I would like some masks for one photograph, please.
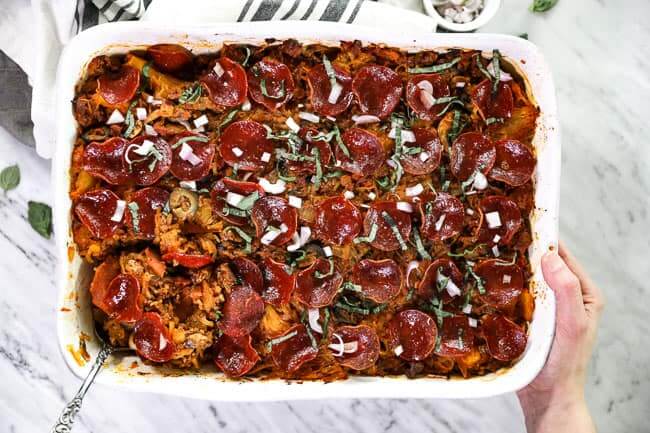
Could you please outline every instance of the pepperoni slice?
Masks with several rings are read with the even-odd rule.
[[[535,169],[536,159],[531,150],[525,145],[519,141],[515,140],[502,140],[495,142],[496,154],[496,161],[489,174],[490,178],[503,182],[512,186],[520,186],[528,182],[531,178]]]
[[[410,309],[401,311],[394,316],[389,323],[387,332],[389,348],[395,352],[401,358],[408,361],[420,361],[428,357],[434,350],[438,333],[435,321],[428,315],[418,310]]]
[[[435,170],[439,165],[442,152],[442,146],[437,132],[435,128],[413,128],[412,131],[414,133],[416,142],[411,146],[422,148],[421,152],[414,154],[406,154],[401,156],[400,160],[405,171],[410,174],[419,175],[429,174]]]
[[[318,113],[325,116],[336,116],[348,109],[353,99],[353,95],[351,90],[352,82],[351,76],[337,66],[332,65],[335,73],[337,83],[342,87],[341,92],[335,103],[329,103],[329,97],[332,90],[332,85],[323,64],[319,64],[310,69],[307,75],[307,78],[310,90],[310,99],[314,110]]]
[[[240,170],[245,171],[254,171],[259,170],[267,166],[267,162],[262,161],[262,155],[265,153],[273,154],[275,146],[267,137],[267,132],[263,125],[257,122],[249,120],[233,122],[221,133],[219,148],[221,156],[228,165],[235,166]]]
[[[411,218],[409,214],[398,209],[396,203],[391,201],[377,201],[371,205],[364,220],[364,230],[367,236],[371,233],[373,226],[377,225],[376,236],[370,243],[373,247],[383,251],[393,251],[401,248],[400,242],[393,230],[391,223],[395,223],[398,230],[404,243],[408,242],[411,230]],[[388,213],[388,217],[384,216]]]
[[[441,292],[438,290],[439,282],[441,287],[447,277],[458,289],[462,290],[464,285],[463,275],[454,262],[450,259],[446,257],[441,257],[429,264],[417,288],[417,293],[420,298],[427,301],[441,296],[444,303],[451,301],[452,297],[446,287]]]
[[[284,339],[282,341],[272,345],[271,356],[276,366],[281,369],[290,373],[296,371],[305,363],[316,358],[318,354],[318,349],[312,346],[311,340],[304,325],[297,324],[282,334],[274,338],[274,340]]]
[[[128,167],[124,160],[124,155],[128,141],[120,137],[114,137],[102,142],[93,142],[87,145],[84,149],[82,160],[82,169],[94,176],[98,177],[112,185],[123,185],[129,182],[129,176]]]
[[[106,72],[97,79],[98,87],[98,92],[106,104],[111,107],[120,105],[129,102],[134,96],[140,85],[140,71],[133,67],[127,65],[123,65],[118,72]]]
[[[135,229],[133,217],[132,213],[128,209],[125,213],[125,222],[130,231],[134,236],[150,240],[155,237],[155,220],[157,210],[164,208],[170,196],[169,192],[161,188],[153,187],[149,187],[138,190],[131,196],[130,203],[137,203],[137,230]]]
[[[506,309],[512,307],[517,300],[523,289],[524,285],[524,277],[521,268],[515,264],[507,264],[495,259],[488,259],[480,262],[475,269],[476,274],[484,281],[485,293],[478,296],[482,301],[497,308]]]
[[[434,100],[450,96],[450,90],[446,81],[438,74],[417,74],[408,81],[406,89],[406,101],[413,111],[416,112],[421,119],[432,120],[438,117],[440,112],[444,109],[448,102],[442,103],[434,103]]]
[[[250,287],[258,293],[262,293],[264,282],[262,274],[256,263],[251,260],[244,257],[238,257],[233,259],[231,263],[235,274],[240,281],[242,285],[246,285]]]
[[[105,303],[109,285],[114,278],[120,273],[121,268],[118,260],[114,256],[109,256],[106,260],[96,267],[90,287],[90,291],[93,304],[105,312],[107,312],[108,308]]]
[[[315,236],[325,242],[335,244],[340,246],[349,243],[360,233],[362,226],[362,219],[361,214],[355,205],[350,201],[342,197],[330,197],[318,204],[316,211],[316,215],[314,227]]]
[[[347,155],[341,146],[337,146],[335,150],[336,159],[341,162],[341,168],[346,171],[358,176],[370,176],[382,165],[385,158],[384,150],[377,136],[365,130],[358,128],[350,128],[343,133],[341,138],[349,154]]]
[[[287,200],[283,198],[275,196],[265,196],[256,201],[251,211],[251,218],[256,229],[256,234],[258,238],[262,238],[270,227],[281,230],[279,235],[272,240],[269,244],[278,246],[285,244],[290,241],[297,228],[297,212],[295,208],[290,206]]]
[[[75,213],[78,218],[88,229],[94,238],[105,239],[112,237],[122,224],[121,222],[116,222],[111,219],[114,214],[118,204],[119,197],[111,191],[103,188],[99,188],[82,194],[76,201],[74,209]]]
[[[228,107],[232,107],[240,105],[245,102],[248,89],[248,82],[244,68],[239,64],[226,57],[223,57],[216,60],[219,64],[222,71],[220,77],[213,68],[207,75],[201,77],[201,81],[208,91],[210,98],[215,104]]]
[[[131,141],[125,152],[125,161],[129,164],[131,176],[137,185],[148,186],[155,183],[168,172],[172,161],[172,150],[168,143],[160,137],[140,135]],[[145,149],[150,145],[144,141],[153,143],[152,150],[145,155],[140,155],[137,153],[138,149]]]
[[[352,82],[352,89],[356,97],[361,110],[365,114],[373,115],[383,119],[391,114],[399,102],[401,94],[403,89],[402,82],[398,74],[388,67],[377,65],[370,65],[362,68],[357,72]]]
[[[356,264],[353,270],[352,277],[352,282],[360,286],[363,296],[378,303],[384,303],[394,298],[401,292],[403,283],[403,277],[401,269],[395,261],[391,259],[378,260],[364,259]]]
[[[450,169],[452,173],[458,180],[465,181],[476,171],[487,173],[493,167],[496,157],[496,149],[492,142],[485,136],[479,133],[474,132],[462,133],[452,144],[450,159]]]
[[[299,152],[303,155],[312,156],[312,149],[317,148],[319,152],[319,159],[322,168],[329,164],[332,158],[332,152],[328,143],[322,140],[313,140],[312,137],[319,133],[315,128],[304,127],[300,129],[298,135],[303,141],[303,145]],[[310,174],[316,172],[316,166],[315,162],[309,161],[299,161],[287,160],[286,163],[287,168],[293,172],[300,174]]]
[[[168,330],[164,325],[159,314],[154,312],[146,312],[141,319],[136,322],[134,329],[133,339],[139,356],[154,362],[166,362],[172,359],[175,351],[175,346]]]
[[[519,208],[516,202],[504,196],[490,196],[484,198],[480,201],[479,206],[483,216],[481,225],[479,231],[479,242],[504,245],[509,245],[515,235],[523,225],[523,222]],[[498,215],[498,221],[493,221],[493,227],[490,227],[489,219],[495,216],[495,211]],[[494,241],[495,235],[499,235],[498,242]]]
[[[319,258],[309,267],[299,272],[297,276],[295,293],[298,300],[304,304],[311,308],[320,308],[330,305],[337,294],[340,287],[343,281],[343,277],[337,268],[333,261]]]
[[[289,300],[296,285],[296,276],[288,273],[288,268],[285,264],[277,262],[270,258],[265,258],[260,264],[260,268],[262,272],[264,283],[264,287],[261,295],[265,302],[275,306],[280,306],[286,304]]]
[[[170,168],[171,173],[179,180],[188,181],[200,180],[209,174],[212,163],[215,153],[215,147],[213,143],[196,140],[188,140],[178,144],[179,140],[188,137],[205,137],[186,131],[173,137],[170,141],[171,146],[173,150],[171,167]]]
[[[463,229],[465,213],[464,207],[461,201],[450,194],[443,192],[438,192],[435,197],[429,196],[419,202],[419,207],[421,215],[421,232],[423,236],[432,241],[438,242],[458,235]]]
[[[191,254],[175,252],[171,252],[163,255],[162,258],[163,260],[174,263],[174,265],[179,265],[191,269],[197,269],[208,265],[213,262],[213,258],[208,255],[195,254]]]
[[[224,334],[219,337],[215,347],[216,351],[215,362],[218,368],[222,370],[227,376],[234,378],[240,377],[249,372],[260,359],[258,354],[251,344],[251,336],[247,335],[240,337],[231,337]]]
[[[496,314],[488,316],[483,319],[481,328],[487,343],[488,350],[491,356],[498,360],[505,361],[511,361],[516,359],[524,352],[527,342],[527,335],[524,329],[503,315]]]
[[[330,337],[330,345],[335,345],[340,347],[341,343],[344,345],[342,349],[337,350],[330,346],[330,348],[340,364],[346,367],[356,370],[364,370],[373,366],[379,358],[380,350],[380,343],[376,331],[372,327],[365,325],[357,326],[344,326],[338,327]],[[355,351],[346,350],[345,344],[354,346]]]
[[[147,55],[151,58],[158,69],[165,72],[175,72],[184,68],[190,64],[193,58],[193,56],[191,52],[183,46],[175,44],[156,44],[147,48]]]
[[[249,286],[235,286],[226,296],[225,302],[223,306],[223,316],[218,323],[219,329],[225,334],[234,337],[241,337],[250,333],[256,328],[264,313],[264,303],[260,295]]]
[[[496,95],[492,94],[492,83],[489,79],[485,79],[472,90],[470,97],[482,115],[484,119],[492,118],[499,119],[511,118],[514,104],[512,91],[510,85],[500,81]]]
[[[273,59],[267,58],[258,62],[249,69],[247,74],[248,78],[250,97],[256,102],[264,106],[270,111],[274,111],[286,103],[292,96],[295,87],[293,78],[290,69],[284,64]]]
[[[474,328],[470,327],[467,315],[453,315],[444,317],[442,326],[439,331],[440,337],[440,345],[435,349],[435,354],[440,356],[451,357],[463,356],[471,353],[475,345],[475,332]]]
[[[127,274],[118,274],[110,283],[107,288],[103,302],[105,307],[104,311],[113,319],[123,323],[132,323],[138,320],[143,314],[142,308],[139,301],[140,293],[140,286],[139,282],[134,276]]]
[[[228,178],[224,178],[217,181],[213,187],[211,194],[213,202],[213,209],[220,217],[232,224],[239,226],[243,226],[248,224],[248,218],[244,216],[236,215],[229,212],[226,200],[228,192],[238,194],[245,197],[255,192],[261,197],[265,195],[263,188],[258,184],[253,182],[239,181]]]

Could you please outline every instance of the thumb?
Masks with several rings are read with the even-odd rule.
[[[580,283],[578,278],[569,268],[561,257],[556,252],[548,252],[542,258],[541,262],[544,279],[554,292],[556,296],[557,306],[558,321],[563,322],[569,321],[577,315],[584,314],[584,307]]]

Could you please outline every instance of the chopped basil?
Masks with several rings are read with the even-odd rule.
[[[323,173],[320,158],[320,153],[318,148],[314,147],[311,151],[312,155],[313,155],[316,169],[316,173],[314,177],[314,187],[316,191],[320,188],[320,184],[323,176]]]
[[[406,155],[416,155],[422,152],[424,150],[420,147],[411,147],[403,146],[403,154]]]
[[[325,178],[334,178],[343,176],[344,172],[340,170],[335,170],[324,175]]]
[[[331,63],[328,58],[324,55],[323,56],[323,64],[326,71],[326,73],[330,81],[331,87],[335,86],[337,81],[335,71]]]
[[[502,266],[507,266],[514,265],[516,262],[517,256],[517,252],[515,252],[511,260],[509,261],[501,260],[497,260],[495,261],[495,265]]]
[[[132,220],[132,224],[134,233],[139,233],[139,207],[137,203],[135,202],[129,202],[127,206],[131,215]]]
[[[354,292],[359,292],[359,294],[362,290],[362,286],[361,285],[355,284],[349,281],[345,281],[341,286],[339,290],[341,292],[346,290]]]
[[[328,308],[324,308],[324,316],[322,326],[323,332],[322,336],[321,341],[326,341],[328,334],[328,328],[330,317],[330,313]]]
[[[202,87],[200,83],[194,83],[189,87],[184,90],[178,100],[182,104],[195,102],[201,97],[202,91]]]
[[[365,315],[369,315],[370,313],[370,309],[344,303],[339,301],[335,304],[335,308],[339,308],[345,310],[349,312],[354,313]]]
[[[247,211],[242,210],[232,207],[225,205],[224,205],[222,209],[222,213],[223,213],[225,217],[231,215],[239,217],[245,218],[249,217]]]
[[[451,68],[459,62],[461,61],[461,57],[457,57],[449,62],[441,64],[428,66],[429,67],[424,67],[408,68],[408,72],[412,74],[429,73],[435,73],[443,71]]]
[[[186,136],[181,138],[177,141],[170,148],[175,149],[187,142],[192,141],[196,141],[205,143],[209,141],[208,137],[197,135],[194,135],[190,136]]]
[[[448,131],[447,138],[449,143],[452,143],[460,133],[461,128],[460,127],[461,114],[460,110],[454,110],[454,114],[452,122],[452,125],[449,132]]]
[[[432,259],[431,258],[430,254],[427,252],[423,244],[423,242],[420,236],[419,230],[415,227],[414,227],[413,231],[413,235],[417,251],[423,259],[428,260]],[[426,203],[429,204],[431,203]]]
[[[124,133],[123,132],[123,137],[127,138],[131,136],[132,133],[135,126],[135,118],[132,112],[132,110],[135,106],[137,103],[137,101],[133,101],[129,106],[126,113],[125,119],[125,123],[127,127]]]
[[[20,167],[16,164],[11,166],[5,167],[0,173],[0,187],[4,190],[5,194],[10,190],[14,189],[19,185],[21,177],[20,176]]]
[[[303,310],[302,314],[301,315],[301,321],[305,327],[307,333],[311,343],[312,348],[317,349],[318,345],[318,344],[312,332],[312,330],[309,324],[308,318],[307,315],[307,310]]]
[[[267,342],[266,347],[267,350],[270,351],[274,345],[280,344],[294,337],[298,334],[297,330],[295,330],[285,335],[274,338]]]
[[[447,113],[447,112],[453,105],[457,105],[464,106],[463,102],[458,98],[455,97],[454,99],[450,100],[448,104],[438,113],[438,116],[442,116]]]
[[[486,125],[488,125],[488,126],[495,123],[504,123],[504,119],[502,118],[490,117],[485,120]]]
[[[443,277],[441,278],[436,280],[436,286],[438,293],[439,293],[446,289],[447,286],[450,279],[450,277],[446,277],[440,273],[440,269],[436,270]]]
[[[244,211],[249,211],[253,206],[258,199],[259,199],[260,195],[258,191],[254,191],[254,192],[246,196],[239,201],[235,206],[237,208]]]
[[[400,232],[396,222],[386,211],[381,211],[381,215],[386,222],[390,227],[394,235],[397,239],[399,243],[400,247],[402,251],[406,251],[408,248],[406,243]]]
[[[155,158],[148,164],[148,168],[149,172],[153,172],[157,163],[162,160],[164,159],[164,157],[160,151],[154,145],[149,152],[146,157],[152,156]]]
[[[465,249],[463,252],[459,253],[452,253],[450,250],[447,254],[448,256],[453,257],[464,257],[468,255],[473,255],[476,251],[477,250],[484,246],[486,244],[481,243],[477,244],[474,248],[470,249]]]
[[[276,164],[276,170],[278,178],[286,182],[292,182],[296,181],[296,177],[292,176],[287,176],[283,174],[281,167],[281,159],[277,157]]]
[[[246,248],[242,251],[246,254],[250,253],[251,251],[252,236],[251,236],[243,230],[241,228],[234,226],[228,226],[224,228],[224,232],[228,231],[229,230],[235,231],[242,239],[246,244]]]
[[[375,181],[379,186],[381,189],[386,190],[390,189],[391,185],[390,178],[386,177],[388,176],[383,176],[385,177],[375,179]]]
[[[449,190],[450,182],[451,181],[447,180],[442,184],[441,189],[443,192],[447,192]]]
[[[249,60],[251,55],[251,51],[249,47],[247,46],[243,46],[243,48],[245,51],[245,57],[243,61],[241,63],[242,66],[246,67]]]
[[[52,211],[49,205],[40,202],[28,201],[28,221],[33,229],[42,236],[49,239],[52,232]]]
[[[494,74],[494,78],[492,88],[492,94],[495,95],[497,94],[500,80],[500,57],[501,57],[500,53],[497,49],[493,49],[493,58],[492,62]]]
[[[541,12],[545,12],[553,8],[558,2],[558,0],[534,0],[530,7],[530,11],[539,13]]]
[[[141,71],[143,76],[147,79],[151,76],[150,75],[151,62],[148,62],[143,66]]]
[[[331,257],[329,260],[329,270],[325,273],[321,273],[321,272],[317,270],[314,275],[318,279],[322,279],[330,276],[334,274],[334,269],[335,271],[334,265],[334,261]]]
[[[370,231],[367,237],[357,237],[352,241],[356,244],[364,242],[370,243],[374,241],[376,237],[378,230],[378,225],[374,223],[373,223],[371,227]]]
[[[489,80],[493,81],[494,79],[493,75],[487,70],[483,64],[479,54],[478,53],[474,55],[476,62],[477,66],[482,74],[486,76]]]
[[[525,32],[520,34],[517,36],[523,39],[528,40],[529,38],[529,37],[528,33]]]
[[[469,264],[468,265],[466,261],[466,267],[467,273],[471,276],[472,276],[476,283],[477,288],[480,294],[484,294],[485,293],[485,289],[484,284],[482,280],[474,271],[473,267]]]
[[[240,110],[238,109],[232,109],[219,124],[216,129],[219,129],[225,126],[231,122]]]
[[[272,95],[268,93],[266,85],[266,79],[261,79],[260,84],[260,88],[263,95],[264,96],[271,99],[277,99],[277,100],[281,99],[285,97],[285,85],[284,80],[280,80],[280,88],[276,95]]]
[[[350,158],[350,153],[348,148],[347,147],[343,142],[338,126],[335,124],[333,129],[334,137],[338,146],[346,157]]]

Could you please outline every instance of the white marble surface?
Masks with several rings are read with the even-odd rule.
[[[542,17],[526,11],[529,0],[504,0],[499,16],[484,30],[516,34],[526,32],[545,54],[553,70],[558,91],[564,145],[561,220],[561,234],[603,288],[608,302],[585,393],[601,432],[650,432],[646,416],[650,401],[650,329],[647,318],[650,313],[649,207],[650,187],[650,108],[650,33],[648,0],[562,0],[552,12]],[[34,233],[26,222],[26,200],[52,201],[48,163],[0,129],[0,167],[19,161],[23,179],[18,189],[0,197],[0,433],[47,431],[67,398],[73,395],[80,383],[65,367],[56,345],[53,243]],[[156,433],[174,430],[241,432],[337,432],[523,432],[522,413],[513,395],[477,401],[389,400],[348,400],[256,404],[222,404],[146,394],[130,394],[97,385],[86,400],[75,432],[125,432]],[[417,0],[392,0],[397,4],[418,6]]]

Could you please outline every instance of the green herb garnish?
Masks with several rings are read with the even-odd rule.
[[[474,248],[470,249],[465,249],[463,252],[459,253],[452,253],[450,250],[447,254],[448,256],[453,257],[464,257],[468,255],[473,255],[476,251],[477,250],[482,247],[486,245],[482,243],[479,244],[477,244]]]
[[[243,46],[243,48],[245,51],[245,57],[243,61],[241,63],[242,66],[246,67],[249,60],[251,55],[251,51],[249,47],[247,46]]]
[[[374,223],[373,223],[369,232],[368,236],[364,237],[357,237],[352,241],[356,244],[365,242],[370,243],[374,241],[376,237],[378,230],[378,225]]]
[[[485,289],[484,284],[482,280],[475,272],[472,266],[466,263],[466,265],[467,273],[474,278],[478,290],[480,294],[484,294],[485,293]]]
[[[457,57],[449,62],[445,63],[426,67],[408,68],[408,72],[413,74],[428,73],[435,73],[443,71],[451,68],[458,63],[461,59],[461,57]]]
[[[139,233],[139,207],[137,203],[135,202],[129,202],[127,206],[131,215],[133,228],[134,233]]]
[[[219,129],[225,126],[231,122],[239,111],[241,111],[238,109],[232,109],[219,124],[216,129]]]
[[[0,187],[4,190],[5,194],[10,190],[16,188],[19,184],[21,179],[19,166],[16,164],[11,166],[5,167],[0,173]]]
[[[329,270],[325,273],[321,273],[321,272],[317,270],[314,275],[318,279],[322,279],[330,276],[334,274],[335,267],[334,266],[334,261],[331,257],[328,261],[329,261]]]
[[[228,226],[223,229],[224,231],[225,232],[229,230],[235,231],[242,239],[246,244],[246,248],[242,251],[246,254],[250,253],[251,251],[252,236],[251,236],[243,230],[241,228],[234,226]]]
[[[323,56],[323,64],[326,71],[326,73],[330,81],[331,87],[333,88],[336,84],[337,83],[335,71],[331,63],[328,58],[324,55]]]
[[[425,248],[418,229],[415,226],[413,230],[413,235],[417,251],[423,259],[428,260],[432,259],[431,258],[430,254],[427,252]]]
[[[40,202],[28,201],[28,221],[33,229],[42,236],[49,239],[52,232],[52,211],[49,205]]]
[[[381,211],[381,215],[386,222],[390,227],[394,235],[397,239],[399,243],[400,247],[402,251],[406,251],[408,248],[406,243],[400,232],[396,222],[386,211]]]
[[[277,93],[278,94],[274,95],[269,94],[266,85],[266,79],[261,79],[260,84],[260,88],[263,95],[264,96],[271,99],[275,99],[277,100],[281,99],[285,97],[285,85],[284,80],[280,80],[280,88]]]
[[[362,291],[362,286],[357,284],[355,284],[349,281],[345,281],[341,286],[339,290],[339,292],[346,291],[344,290],[361,293]]]
[[[194,83],[193,85],[187,88],[182,92],[180,97],[179,97],[178,101],[183,104],[188,103],[192,103],[196,101],[201,97],[202,91],[202,87],[200,83]]]
[[[196,141],[205,143],[209,141],[208,137],[197,135],[191,135],[193,136],[188,136],[182,137],[171,146],[172,149],[175,149],[187,142],[192,141]]]
[[[314,160],[316,170],[316,174],[314,176],[314,180],[313,182],[315,190],[319,190],[321,181],[323,174],[320,158],[320,152],[317,147],[313,147],[311,150]]]
[[[541,12],[545,12],[553,8],[558,2],[558,0],[534,0],[530,7],[530,11],[539,13]]]
[[[488,126],[495,123],[504,123],[504,119],[502,118],[490,117],[485,120],[486,125],[488,125]]]
[[[129,106],[126,113],[125,118],[125,123],[127,127],[124,133],[123,132],[123,137],[127,138],[131,136],[132,133],[135,126],[135,118],[132,112],[132,110],[135,106],[137,102],[138,101],[133,101]]]
[[[311,343],[312,348],[317,349],[318,345],[318,344],[312,332],[312,330],[309,324],[307,314],[308,314],[307,310],[303,310],[302,314],[301,315],[301,321],[305,327],[307,333]]]
[[[284,342],[294,337],[298,334],[297,330],[295,330],[285,335],[277,337],[268,341],[266,345],[266,349],[269,351],[271,350],[273,346]]]
[[[239,201],[235,206],[237,208],[244,211],[249,211],[253,206],[258,199],[259,199],[260,195],[258,191],[254,191],[254,192],[246,196]]]

